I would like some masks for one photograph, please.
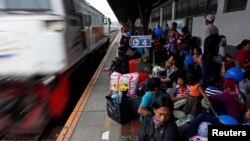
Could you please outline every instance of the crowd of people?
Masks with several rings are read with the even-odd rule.
[[[129,72],[129,60],[139,60],[136,68],[138,73],[148,75],[147,79],[141,81],[143,85],[147,88],[142,95],[142,99],[138,111],[140,115],[141,127],[138,137],[138,141],[149,141],[153,140],[158,141],[188,140],[196,135],[206,138],[207,134],[198,135],[199,129],[202,123],[206,122],[210,124],[223,124],[218,115],[226,115],[231,117],[240,123],[250,124],[250,107],[247,107],[245,95],[250,93],[250,78],[249,74],[250,70],[250,39],[243,39],[241,43],[237,46],[237,51],[233,57],[225,52],[226,44],[226,36],[219,33],[219,29],[214,24],[215,16],[209,13],[205,18],[205,31],[202,38],[192,37],[187,26],[182,27],[180,34],[176,29],[177,23],[173,21],[171,28],[167,28],[165,32],[160,33],[160,27],[149,31],[148,34],[152,34],[152,47],[155,51],[156,62],[152,63],[149,55],[141,49],[131,48],[129,42],[130,32],[125,32],[122,36],[118,56],[112,62],[110,67],[105,68],[106,71],[115,71],[124,74]],[[181,111],[184,115],[177,118],[174,114],[176,110]],[[237,71],[238,74],[233,75],[229,72]]]

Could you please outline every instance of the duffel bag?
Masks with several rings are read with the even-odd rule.
[[[122,124],[129,122],[131,119],[131,105],[126,95],[125,94],[121,94],[123,95],[119,98],[119,97],[112,98],[111,95],[106,96],[107,102],[107,113],[110,118],[119,123]]]

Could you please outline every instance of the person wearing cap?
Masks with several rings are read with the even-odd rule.
[[[219,31],[217,27],[213,24],[215,19],[215,16],[211,14],[207,14],[205,18],[205,26],[206,24],[204,35],[203,33],[202,48],[202,83],[203,87],[207,87],[207,77],[208,75],[212,75],[216,77],[214,78],[220,78],[220,69],[218,64],[214,63],[214,57],[216,57],[218,53],[219,49],[219,41],[220,43]],[[216,81],[218,81],[217,79]]]
[[[219,35],[219,31],[217,27],[213,24],[215,19],[215,16],[211,14],[209,14],[205,16],[205,30],[203,34],[202,45],[202,53],[204,53],[204,45],[205,39],[211,35],[216,34],[217,34]]]
[[[217,27],[213,24],[215,19],[215,15],[209,14],[207,16],[206,14],[205,20],[205,24],[206,26],[204,34],[204,39],[211,35],[215,34],[219,34],[219,31]]]

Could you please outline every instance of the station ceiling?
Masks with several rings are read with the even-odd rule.
[[[137,18],[141,17],[141,15],[144,15],[145,17],[145,13],[150,13],[151,9],[165,2],[170,0],[107,0],[110,6],[117,18],[120,23],[126,23],[131,20],[135,20]],[[149,16],[148,14],[147,16]]]

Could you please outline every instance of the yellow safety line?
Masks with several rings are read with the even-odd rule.
[[[116,36],[116,37],[111,44],[107,52],[98,68],[93,76],[85,89],[85,90],[79,100],[77,104],[67,121],[59,135],[56,141],[66,141],[70,140],[71,137],[75,129],[83,111],[86,104],[88,100],[98,78],[107,59],[112,49],[117,37],[118,37],[119,32]]]

